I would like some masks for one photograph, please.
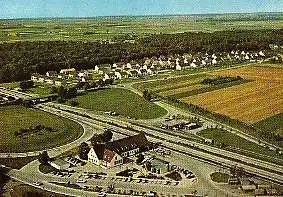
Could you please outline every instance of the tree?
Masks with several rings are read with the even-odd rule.
[[[152,98],[152,97],[148,90],[146,88],[143,92],[143,96],[146,100],[150,101]]]
[[[48,155],[47,151],[43,151],[43,152],[39,154],[38,159],[41,164],[45,164],[45,165],[49,163],[47,162],[51,159],[50,158]]]
[[[108,129],[104,131],[103,136],[103,140],[104,142],[108,142],[111,141],[113,134],[111,130],[109,129]]]
[[[0,166],[0,195],[1,197],[1,193],[5,192],[3,190],[4,185],[10,180],[9,176],[6,175],[8,171],[9,170],[4,169],[6,168]]]
[[[141,163],[144,159],[144,155],[143,154],[139,154],[137,157],[136,163],[139,165],[140,163],[141,165]]]
[[[70,101],[70,105],[74,107],[78,105],[79,103],[77,99],[71,99]]]
[[[85,142],[84,142],[80,144],[79,149],[79,157],[84,160],[87,160],[88,158],[88,154],[90,150],[90,149],[87,143]]]

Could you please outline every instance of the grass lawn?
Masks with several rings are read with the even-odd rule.
[[[19,82],[12,82],[10,83],[0,83],[0,87],[11,88],[15,89],[13,88],[19,88]]]
[[[213,181],[219,183],[228,183],[228,179],[230,178],[230,175],[225,173],[215,172],[216,173],[212,173],[210,176],[212,180]]]
[[[21,168],[32,161],[36,160],[39,157],[35,156],[30,156],[28,157],[11,158],[0,158],[0,164],[3,165],[10,167],[14,169],[19,169]]]
[[[220,145],[229,146],[232,148],[237,148],[261,154],[276,157],[280,157],[273,151],[271,151],[261,146],[247,140],[227,131],[220,129],[206,129],[196,133],[199,135],[205,138],[212,139],[214,139],[216,145]],[[280,158],[282,159],[282,155]]]
[[[139,119],[149,119],[156,118],[161,116],[166,115],[167,111],[164,109],[154,104],[147,101],[143,98],[128,90],[121,89],[117,88],[113,88],[109,89],[106,89],[88,93],[88,94],[78,97],[79,107],[96,110],[103,111],[110,111],[118,113],[124,116]]]
[[[0,130],[2,135],[0,137],[0,148],[1,152],[24,152],[28,151],[41,150],[54,147],[65,144],[74,140],[81,136],[83,132],[83,128],[78,124],[72,121],[49,113],[34,109],[30,108],[26,108],[22,106],[7,106],[5,107],[0,107]],[[49,132],[33,134],[28,135],[26,138],[21,137],[17,137],[13,134],[21,128],[27,128],[35,126],[39,124],[48,127],[54,128],[57,132]]]
[[[279,133],[282,137],[283,135],[283,113],[281,113],[276,115],[265,119],[254,124],[252,125],[256,128],[267,131],[272,132]]]
[[[51,86],[38,86],[31,88],[24,92],[27,93],[36,94],[41,96],[45,96],[51,94],[51,92],[52,94],[51,89],[52,91]]]
[[[11,197],[21,197],[26,196],[33,197],[31,196],[49,197],[66,197],[66,195],[59,194],[51,192],[50,192],[43,190],[27,185],[17,185],[12,189],[10,193]]]

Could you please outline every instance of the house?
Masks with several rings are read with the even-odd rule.
[[[196,68],[198,66],[193,62],[189,65],[193,68]]]
[[[62,81],[58,80],[56,80],[55,82],[54,80],[54,85],[57,86],[62,86]]]
[[[150,171],[154,173],[160,174],[164,174],[168,172],[169,170],[169,162],[156,158],[152,158],[148,161],[150,164]]]
[[[44,81],[48,84],[54,85],[52,84],[54,84],[54,80],[50,78],[48,78]]]
[[[65,75],[76,72],[76,69],[75,68],[71,68],[69,69],[61,69],[60,72],[61,74],[65,74]]]
[[[94,69],[94,70],[97,74],[99,70],[99,67],[96,65]]]
[[[45,77],[43,76],[39,76],[38,78],[38,82],[43,83],[45,82]]]
[[[56,160],[49,162],[51,166],[57,169],[58,170],[65,170],[69,168],[70,166],[71,165],[67,162],[61,159],[56,159]]]
[[[153,73],[154,72],[150,69],[147,69],[147,73],[148,75],[152,75]]]
[[[213,59],[212,62],[213,65],[217,64],[217,60],[215,59]]]
[[[31,79],[32,81],[37,82],[40,76],[38,73],[35,73],[31,75]]]
[[[264,57],[265,55],[261,50],[259,53],[260,56]]]
[[[103,81],[105,81],[109,79],[110,79],[109,75],[105,73],[104,78],[103,76]]]
[[[57,72],[55,71],[47,71],[46,74],[47,77],[56,77],[57,76]]]
[[[131,75],[131,76],[136,77],[140,76],[139,75],[138,71],[136,70],[132,70],[130,71]]]
[[[176,64],[176,70],[179,71],[182,69],[180,65],[178,64],[180,63]]]
[[[88,154],[88,159],[90,162],[107,168],[117,166],[123,164],[124,159],[128,157],[136,154],[145,150],[149,148],[149,143],[146,138],[144,134],[145,133],[140,133],[140,134],[124,138],[114,141],[103,144],[97,144],[95,147],[91,148],[90,152]]]
[[[118,79],[122,79],[122,76],[120,72],[115,72],[114,75],[115,73],[115,78]]]

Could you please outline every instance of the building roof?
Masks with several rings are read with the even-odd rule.
[[[157,158],[153,158],[150,162],[152,166],[158,166],[167,165],[170,163],[168,162]]]
[[[115,156],[115,152],[112,151],[106,148],[105,150],[104,148],[104,151],[103,160],[109,163],[110,163],[114,156]]]
[[[99,160],[101,160],[103,159],[104,161],[111,162],[111,161],[115,155],[115,153],[119,154],[138,148],[142,149],[147,147],[149,144],[149,143],[144,134],[145,133],[140,133],[140,134],[124,138],[111,142],[109,142],[105,144],[98,144],[93,147],[93,149],[95,152]]]
[[[57,165],[58,166],[69,165],[69,163],[61,159],[57,159],[53,161],[50,162],[53,164]]]
[[[107,143],[106,146],[107,149],[114,151],[119,154],[125,152],[138,148],[146,148],[149,144],[149,143],[144,133],[139,133],[138,135],[130,136],[126,138],[124,138],[111,142]]]

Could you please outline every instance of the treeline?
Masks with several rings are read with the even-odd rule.
[[[38,124],[40,125],[33,126],[35,127],[26,128],[22,128],[16,131],[15,131],[14,135],[17,137],[21,137],[26,136],[31,134],[35,134],[41,132],[56,132],[55,128],[49,127],[42,125]]]
[[[4,82],[19,81],[29,79],[32,73],[38,73],[43,74],[47,71],[52,70],[58,71],[63,68],[72,67],[79,69],[93,68],[95,65],[112,63],[121,61],[140,60],[145,57],[149,57],[162,55],[203,52],[207,52],[211,53],[235,50],[255,51],[269,49],[269,44],[273,44],[282,45],[283,29],[279,30],[254,30],[232,31],[225,31],[210,33],[194,33],[166,34],[154,35],[144,38],[139,39],[134,43],[125,43],[121,42],[112,44],[100,42],[66,41],[41,41],[27,42],[5,43],[0,43],[0,82]]]
[[[219,76],[215,78],[208,78],[204,79],[201,83],[207,85],[218,85],[231,82],[241,80],[242,80],[244,79],[239,76],[235,77],[225,77]]]

